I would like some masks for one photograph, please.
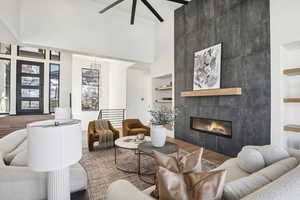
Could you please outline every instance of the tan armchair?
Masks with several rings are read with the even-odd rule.
[[[95,121],[91,121],[90,123],[89,121],[88,130],[88,143],[89,151],[93,151],[94,149],[94,142],[100,141],[99,140],[99,133],[96,132],[95,127]],[[112,124],[108,121],[109,128],[113,133],[114,140],[118,139],[119,137],[119,131],[114,128],[113,128]]]
[[[146,136],[150,136],[150,128],[144,125],[139,121],[141,120],[135,119],[126,119],[128,120],[123,120],[123,136],[129,136],[136,135],[140,133],[142,133],[146,135]]]

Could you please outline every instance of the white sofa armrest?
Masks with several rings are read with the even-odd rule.
[[[27,167],[18,167],[8,166],[6,167],[0,168],[0,192],[1,198],[9,200],[9,199],[18,200],[39,200],[46,199],[47,195],[47,173],[37,172],[33,171]],[[71,183],[70,181],[71,192],[75,192],[85,190],[87,186],[87,177],[85,172],[83,168],[78,164],[70,167],[70,173]]]
[[[155,200],[155,199],[148,195],[144,193],[137,188],[129,182],[124,180],[119,180],[117,181],[112,183],[109,187],[107,193],[107,200],[123,200],[127,199],[134,200]]]
[[[0,169],[0,190],[1,198],[5,199],[24,200],[37,200],[46,199],[46,193],[47,183],[46,185],[47,177],[47,173],[39,173],[31,171],[29,168],[23,167],[5,167]]]

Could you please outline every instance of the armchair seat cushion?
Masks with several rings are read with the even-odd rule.
[[[146,133],[149,131],[147,129],[141,128],[134,128],[129,130],[131,131],[129,132],[134,133]]]

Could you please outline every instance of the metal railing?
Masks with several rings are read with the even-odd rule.
[[[125,118],[125,109],[101,109],[98,116],[98,119],[105,120],[109,120],[114,127],[116,128],[120,128],[122,127],[122,123]]]

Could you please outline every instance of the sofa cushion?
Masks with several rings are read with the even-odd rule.
[[[249,173],[243,170],[238,166],[237,162],[237,158],[233,158],[226,161],[221,165],[215,169],[213,170],[226,170],[228,172],[226,178],[225,182],[227,183],[233,181],[250,175]]]
[[[224,198],[230,200],[238,200],[246,196],[251,193],[252,193],[275,180],[292,169],[295,168],[298,162],[294,157],[292,157],[277,162],[251,175],[226,184],[224,190]]]
[[[287,173],[277,179],[269,184],[265,186],[243,198],[241,199],[244,200],[299,200],[300,195],[300,191],[299,187],[300,183],[300,165],[298,165],[298,166],[291,170]]]
[[[251,173],[255,172],[265,167],[265,162],[263,157],[261,153],[258,151],[254,149],[244,149],[238,154],[237,159],[237,163],[241,169],[245,170],[246,172]]]
[[[27,150],[24,150],[22,151],[16,155],[12,161],[11,160],[10,166],[24,166],[22,167],[28,166],[28,161]]]
[[[3,152],[4,154],[8,153],[12,151],[21,143],[26,139],[27,135],[27,131],[26,129],[23,129],[15,131],[14,132],[0,139],[0,152]]]
[[[21,144],[16,147],[18,148],[16,148],[11,152],[5,155],[4,159],[6,163],[6,164],[10,165],[12,161],[16,156],[18,154],[23,151],[26,151],[27,149],[27,140],[24,140]]]
[[[255,149],[261,153],[264,158],[265,162],[267,166],[272,164],[280,160],[290,157],[290,154],[283,148],[278,146],[266,145],[264,146],[246,146],[242,149]]]

